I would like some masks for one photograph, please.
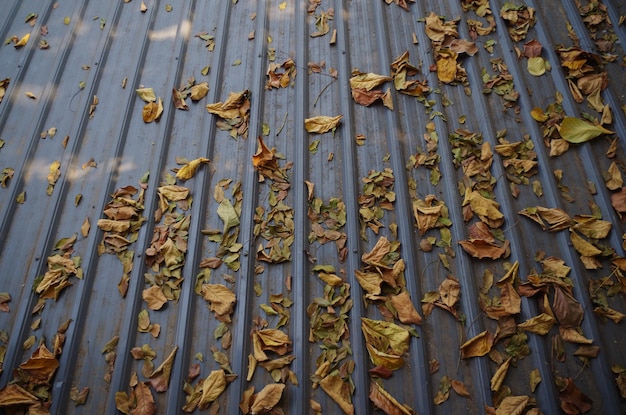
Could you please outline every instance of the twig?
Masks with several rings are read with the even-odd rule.
[[[313,106],[316,107],[317,103],[321,96],[325,91],[335,80],[336,79],[333,79],[325,86],[317,96],[317,97],[314,102]]]
[[[284,128],[286,123],[287,115],[288,117],[288,112],[286,112],[281,126],[277,132],[276,135],[277,137]]]

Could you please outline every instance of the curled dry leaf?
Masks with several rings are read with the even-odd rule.
[[[210,162],[210,160],[204,157],[200,157],[191,161],[187,163],[179,169],[176,173],[176,178],[181,179],[179,180],[185,181],[191,179],[194,175],[197,169],[201,164]]]
[[[344,115],[339,115],[337,116],[318,116],[310,118],[305,119],[304,124],[306,131],[310,133],[317,133],[321,134],[332,130],[334,131],[337,127]]]
[[[163,392],[167,391],[169,384],[170,376],[175,357],[179,346],[175,346],[168,356],[158,368],[154,370],[150,377],[150,383],[156,392]]]
[[[344,382],[340,376],[330,374],[320,381],[320,386],[340,407],[344,414],[349,415],[354,415],[354,408],[351,399],[350,383]]]
[[[146,123],[150,123],[157,120],[161,117],[163,110],[163,104],[161,98],[158,98],[157,102],[149,102],[143,107],[142,114],[143,121]]]

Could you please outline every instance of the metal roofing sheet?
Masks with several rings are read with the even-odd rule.
[[[524,1],[537,15],[526,39],[513,41],[500,14],[507,2],[337,1],[121,1],[5,0],[0,21],[0,74],[6,93],[0,104],[0,162],[5,188],[0,189],[0,292],[5,294],[0,315],[1,387],[16,383],[37,394],[39,402],[53,413],[115,413],[119,391],[151,394],[158,413],[180,413],[191,390],[223,365],[223,352],[236,378],[214,402],[203,401],[217,413],[237,413],[245,390],[279,382],[287,385],[277,406],[287,413],[314,413],[316,401],[325,413],[340,413],[340,406],[318,385],[322,379],[338,381],[357,414],[378,413],[369,397],[372,381],[418,413],[484,412],[486,407],[513,405],[513,395],[544,413],[625,413],[624,386],[626,360],[621,313],[625,313],[623,194],[623,139],[626,135],[624,53],[626,4],[618,1]],[[432,14],[458,20],[458,37],[471,40],[476,21],[487,23],[481,4],[492,10],[496,30],[476,37],[477,53],[458,58],[468,77],[460,86],[441,81],[448,53],[429,40],[424,18]],[[403,94],[388,81],[393,108],[357,105],[348,82],[355,71],[390,76],[392,62],[406,51],[417,70],[408,77],[430,87],[420,98]],[[146,220],[126,243],[134,253],[124,270],[119,257],[101,252],[105,231],[97,226],[117,189],[143,185],[142,202],[123,202]],[[563,155],[552,156],[534,108],[546,109],[561,93],[564,115],[602,119],[611,132],[584,144],[571,144]],[[396,321],[398,331],[414,330],[401,367],[388,380],[374,376],[361,319]],[[577,77],[561,66],[558,49],[576,46],[610,60],[599,66],[609,82],[599,97],[611,109],[612,121],[569,91]],[[521,298],[517,324],[544,313],[557,315],[557,324],[542,335],[505,325],[511,318],[490,319],[478,299],[506,308],[517,301],[510,287],[521,292],[546,266],[563,273],[559,258],[571,269],[566,279],[545,275],[543,294]],[[247,380],[255,335],[266,324],[288,335],[294,360],[277,371],[258,368]],[[366,268],[363,255],[371,252],[382,236],[401,245],[379,261],[395,264],[394,280],[384,284],[382,295],[366,295],[354,272]],[[50,266],[48,257],[61,253],[82,266],[83,277],[59,289],[58,299],[41,300],[35,289]],[[170,218],[154,216],[164,202],[161,186],[174,184],[172,169],[200,156],[208,158],[189,181],[175,183],[190,190],[191,200],[169,204]],[[248,90],[250,105],[231,125],[248,122],[247,140],[205,109],[206,104],[226,101],[230,93]],[[537,206],[562,209],[570,218],[579,215],[579,231],[548,232],[517,212]],[[129,352],[142,344],[154,349],[156,367],[175,349],[167,391],[158,392],[146,382],[153,371]],[[526,156],[538,162],[527,178],[513,175],[506,156],[494,150],[502,140],[525,141]],[[56,366],[46,392],[32,385],[26,363],[41,342],[53,352],[47,363]],[[260,175],[252,164],[260,135],[275,152],[290,185]],[[415,216],[419,203],[444,202],[452,225],[420,232]],[[237,296],[230,322],[202,297],[201,283],[222,284]],[[208,95],[184,111],[176,109],[170,92],[192,78],[209,86]],[[392,296],[405,291],[424,321],[403,326],[393,315]],[[540,76],[529,74],[526,57],[517,56],[529,39],[537,39],[550,69]],[[487,244],[491,256],[509,244],[505,259],[474,259],[458,242],[486,238],[485,227],[495,239]],[[491,354],[461,359],[461,344],[486,331],[497,339]],[[146,87],[163,99],[164,111],[157,122],[143,122],[144,103],[134,90]],[[327,341],[311,327],[314,307],[337,327],[347,328],[340,342]],[[285,88],[267,88],[269,63],[296,62]],[[305,131],[305,118],[343,115],[338,128],[320,135]],[[152,286],[178,298],[148,313],[152,326],[145,326],[146,290]],[[464,187],[496,200],[503,222],[473,206]],[[261,261],[257,246],[289,246],[289,259],[275,263]],[[147,264],[167,239],[179,250],[156,272]],[[580,227],[600,216],[612,226],[609,235],[596,240]],[[343,281],[334,289],[318,278],[317,265],[332,265]],[[238,244],[221,253],[218,238],[230,216],[230,233]],[[576,325],[599,351],[565,340]],[[378,206],[379,234],[363,227],[372,205]],[[86,404],[78,406],[70,399],[73,388],[90,388]],[[494,377],[510,355],[514,358],[501,386],[493,387]],[[375,198],[363,178],[385,177]],[[309,235],[314,230],[332,230],[326,245]],[[517,261],[519,279],[498,282]],[[330,216],[318,220],[310,208],[325,204]],[[258,233],[262,227],[283,237],[270,243]],[[336,222],[341,213],[333,197],[345,204],[345,225]],[[77,240],[59,249],[58,241],[76,234]],[[123,298],[117,286],[125,272],[127,287]],[[485,295],[484,280],[491,274],[495,285]],[[193,364],[199,365],[199,378],[187,378]],[[463,383],[470,397],[450,391]],[[102,348],[117,336],[117,345],[107,352]],[[383,277],[391,272],[379,263],[375,268]],[[475,140],[474,147],[459,140],[464,135]],[[572,324],[580,310],[585,315],[580,324]],[[160,323],[158,336],[145,332]],[[487,84],[498,76],[505,86]],[[326,370],[318,368],[325,358],[331,362]],[[14,45],[30,33],[24,46]],[[81,229],[87,217],[92,228]],[[328,305],[330,292],[338,302]]]

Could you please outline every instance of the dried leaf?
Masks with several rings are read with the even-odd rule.
[[[352,90],[359,89],[363,89],[369,91],[388,81],[392,81],[391,77],[376,74],[372,73],[359,73],[351,78],[350,79],[350,86]]]
[[[501,402],[495,413],[497,415],[521,415],[528,404],[530,399],[528,396],[506,396]]]
[[[190,98],[194,101],[198,101],[205,97],[207,94],[209,90],[208,84],[207,82],[203,82],[192,86],[191,89]]]
[[[340,121],[343,117],[343,115],[336,116],[319,116],[305,119],[304,123],[306,131],[310,133],[319,133],[321,134],[336,129]]]
[[[559,389],[559,396],[561,409],[568,415],[572,415],[581,414],[589,411],[593,408],[591,399],[586,395],[576,386],[571,378],[564,379],[565,383],[564,387]]]
[[[153,88],[140,88],[135,90],[140,99],[147,103],[155,102],[157,99],[155,94]]]
[[[329,375],[320,381],[320,386],[339,406],[342,410],[344,414],[350,415],[354,414],[354,409],[351,398],[350,384],[337,375]]]
[[[210,160],[204,157],[200,157],[191,161],[187,163],[179,169],[176,173],[176,177],[180,180],[185,181],[191,179],[194,175],[197,169],[201,164],[210,162]]]
[[[81,227],[81,235],[86,238],[88,236],[90,229],[91,226],[88,217],[86,217]]]
[[[162,288],[157,285],[154,285],[149,288],[142,291],[142,296],[143,300],[147,303],[148,308],[152,310],[159,310],[167,303],[167,299],[163,293]]]
[[[416,324],[421,324],[422,320],[420,316],[415,308],[408,292],[403,290],[400,294],[390,296],[391,303],[396,310],[398,314],[398,318],[402,323],[409,324],[413,323]]]
[[[513,357],[509,357],[503,364],[501,364],[494,374],[490,382],[492,392],[498,392],[500,389],[508,371],[512,358]]]
[[[556,322],[554,318],[548,314],[543,313],[539,315],[534,317],[533,317],[518,325],[518,327],[527,331],[541,335],[547,334]]]
[[[488,331],[483,331],[474,337],[466,341],[461,347],[461,358],[479,357],[488,354],[493,346],[494,342],[494,338],[492,334]]]
[[[167,391],[169,384],[170,376],[176,353],[178,349],[178,346],[175,346],[168,356],[158,368],[151,374],[150,379],[150,383],[156,392],[163,392]]]
[[[380,385],[375,382],[370,382],[370,390],[369,397],[376,407],[379,408],[388,415],[416,415],[415,411],[399,402]]]
[[[278,403],[282,397],[285,386],[286,385],[278,383],[280,384],[271,384],[267,385],[252,398],[253,402],[250,408],[250,414],[264,414],[270,412]]]
[[[157,102],[150,102],[143,107],[142,114],[143,121],[146,123],[150,123],[159,119],[162,114],[163,110],[163,105],[160,97]]]

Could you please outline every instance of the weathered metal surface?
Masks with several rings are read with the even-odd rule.
[[[407,290],[421,315],[420,300],[451,274],[461,284],[460,312],[465,324],[438,308],[416,328],[420,337],[411,339],[405,367],[383,382],[387,391],[420,414],[464,412],[481,413],[495,402],[489,383],[499,365],[487,357],[460,359],[460,344],[485,330],[495,333],[497,323],[482,312],[478,299],[484,271],[491,270],[496,281],[505,274],[504,263],[518,261],[521,280],[542,268],[535,260],[537,251],[562,259],[570,268],[574,296],[585,311],[581,330],[601,351],[586,363],[572,354],[578,346],[566,343],[566,361],[557,362],[552,345],[557,326],[547,335],[528,334],[529,355],[515,363],[504,380],[513,395],[530,395],[544,414],[561,412],[557,377],[570,378],[593,402],[590,413],[625,413],[626,407],[610,367],[626,365],[624,325],[594,314],[588,283],[612,275],[610,260],[597,270],[586,270],[565,230],[550,234],[517,213],[530,206],[560,207],[571,216],[590,213],[593,202],[613,228],[602,242],[623,257],[624,225],[612,204],[604,176],[613,161],[624,174],[623,142],[626,136],[624,50],[626,4],[604,0],[616,39],[616,61],[605,65],[609,82],[601,97],[612,109],[613,122],[607,126],[618,138],[615,158],[605,156],[613,138],[605,135],[552,158],[543,143],[541,126],[529,114],[534,107],[546,108],[560,91],[567,116],[600,115],[573,98],[555,49],[574,45],[566,30],[568,22],[586,52],[596,48],[574,1],[525,1],[536,10],[537,22],[526,38],[539,40],[552,69],[539,77],[531,76],[514,49],[524,43],[511,41],[499,11],[505,2],[491,1],[498,30],[477,38],[478,54],[462,59],[470,81],[467,88],[442,84],[430,68],[436,63],[423,19],[431,13],[459,19],[460,38],[469,38],[467,21],[477,16],[463,10],[460,1],[408,3],[409,12],[383,1],[322,1],[317,12],[335,10],[328,35],[313,37],[316,16],[307,14],[308,1],[243,1],[179,2],[145,1],[148,10],[140,12],[140,2],[106,1],[5,0],[0,21],[0,39],[32,34],[24,48],[4,44],[0,49],[0,79],[11,78],[0,108],[0,168],[14,168],[14,175],[0,191],[0,292],[10,293],[9,312],[0,312],[0,329],[8,334],[0,388],[12,381],[14,369],[29,358],[36,346],[24,350],[22,345],[31,335],[49,347],[59,326],[71,319],[51,391],[52,413],[116,413],[115,393],[129,390],[129,378],[143,367],[128,351],[147,343],[157,352],[157,366],[178,345],[167,392],[154,393],[158,413],[179,413],[185,402],[183,388],[190,365],[200,363],[202,379],[220,366],[211,358],[213,345],[228,355],[235,379],[218,399],[220,413],[238,413],[242,393],[253,384],[257,391],[274,380],[259,368],[250,382],[246,381],[254,320],[260,315],[274,328],[277,320],[260,310],[272,294],[282,293],[293,301],[285,331],[293,342],[291,370],[297,375],[298,385],[288,382],[279,406],[286,413],[312,413],[310,398],[320,402],[324,413],[341,413],[336,403],[311,382],[321,344],[309,342],[308,305],[323,294],[324,286],[312,271],[314,264],[333,264],[348,283],[354,304],[348,315],[354,365],[352,402],[356,414],[377,413],[369,399],[371,365],[361,330],[361,317],[382,319],[379,309],[364,302],[364,293],[353,274],[379,237],[368,230],[368,242],[361,239],[358,198],[369,171],[393,170],[396,202],[385,214],[380,234],[400,242]],[[493,149],[498,143],[497,132],[506,129],[510,143],[530,136],[537,154],[537,174],[544,196],[536,196],[530,185],[520,185],[518,197],[512,197],[502,157],[495,153],[490,173],[498,180],[493,191],[506,220],[501,229],[511,248],[506,260],[473,259],[457,243],[469,237],[457,184],[463,181],[463,171],[454,167],[449,135],[459,128],[480,133]],[[158,338],[137,331],[139,312],[145,308],[145,251],[151,244],[158,204],[157,188],[176,165],[176,157],[211,159],[185,185],[192,191],[191,222],[179,300],[149,314],[152,322],[162,325]],[[223,228],[212,191],[222,178],[241,182],[243,195],[238,242],[243,244],[240,270],[231,272],[225,265],[212,271],[211,283],[227,284],[238,296],[231,323],[232,346],[224,350],[213,334],[220,323],[194,289],[201,259],[215,255],[216,246],[201,230]],[[290,261],[265,265],[264,271],[255,274],[257,246],[262,240],[254,235],[256,207],[269,208],[267,183],[260,183],[251,161],[265,123],[271,128],[265,141],[293,164],[285,204],[293,208],[295,229]],[[132,246],[135,256],[125,299],[116,288],[123,269],[115,255],[97,255],[103,233],[96,225],[116,188],[137,184],[147,170],[150,174],[145,193],[145,222]],[[412,97],[392,91],[393,112],[378,104],[362,107],[352,99],[349,81],[352,70],[389,75],[391,61],[406,51],[421,71],[414,79],[426,80],[432,89],[432,109]],[[447,270],[439,259],[444,249],[420,250],[410,188],[420,199],[430,194],[445,202],[450,212],[453,257]],[[305,181],[315,184],[315,195],[325,201],[337,196],[346,204],[347,257],[341,262],[334,245],[309,243],[308,193]],[[57,240],[77,234],[73,255],[81,256],[84,275],[33,315],[38,298],[32,287],[44,272]],[[249,138],[233,138],[216,127],[217,117],[206,112],[205,104],[226,100],[230,92],[250,90]],[[520,112],[505,110],[498,94],[483,94],[482,69],[491,75],[493,58],[501,58],[513,78]],[[426,168],[406,169],[410,156],[425,149],[424,133],[431,120],[437,133],[442,180],[434,186]],[[175,109],[170,93],[192,77],[209,85],[208,95],[185,111]],[[266,89],[266,70],[273,54],[278,63],[292,57],[298,73],[286,89]],[[165,103],[160,121],[144,124],[136,88],[152,87]],[[306,117],[342,114],[338,130],[321,135],[308,134],[303,127]],[[453,393],[441,404],[433,403],[443,376],[464,382],[472,398]],[[103,380],[109,366],[100,350],[114,336],[120,337],[110,383]],[[544,311],[540,298],[522,298],[518,324]],[[46,194],[48,168],[53,161],[60,161],[60,176],[50,196]],[[71,387],[91,389],[85,406],[76,406],[69,398]],[[626,314],[623,291],[608,299],[611,308]],[[553,171],[561,169],[571,200],[566,200]],[[542,379],[534,393],[530,391],[529,376],[537,368]],[[203,31],[214,37],[214,51],[195,35]],[[92,225],[87,237],[79,233],[86,216]],[[307,63],[323,63],[322,73],[313,72]],[[57,135],[43,139],[40,134],[54,126]],[[31,13],[39,14],[32,28],[24,19]],[[439,370],[431,375],[429,365],[438,360]],[[234,284],[225,283],[223,274],[234,275]],[[362,133],[366,144],[357,146],[355,138]],[[50,44],[44,51],[37,46],[43,38]],[[482,46],[495,39],[491,54]],[[308,147],[319,138],[317,153]],[[82,167],[91,158],[98,167]],[[15,200],[25,190],[23,205]],[[99,103],[90,114],[95,95]],[[40,317],[41,327],[30,327]]]

